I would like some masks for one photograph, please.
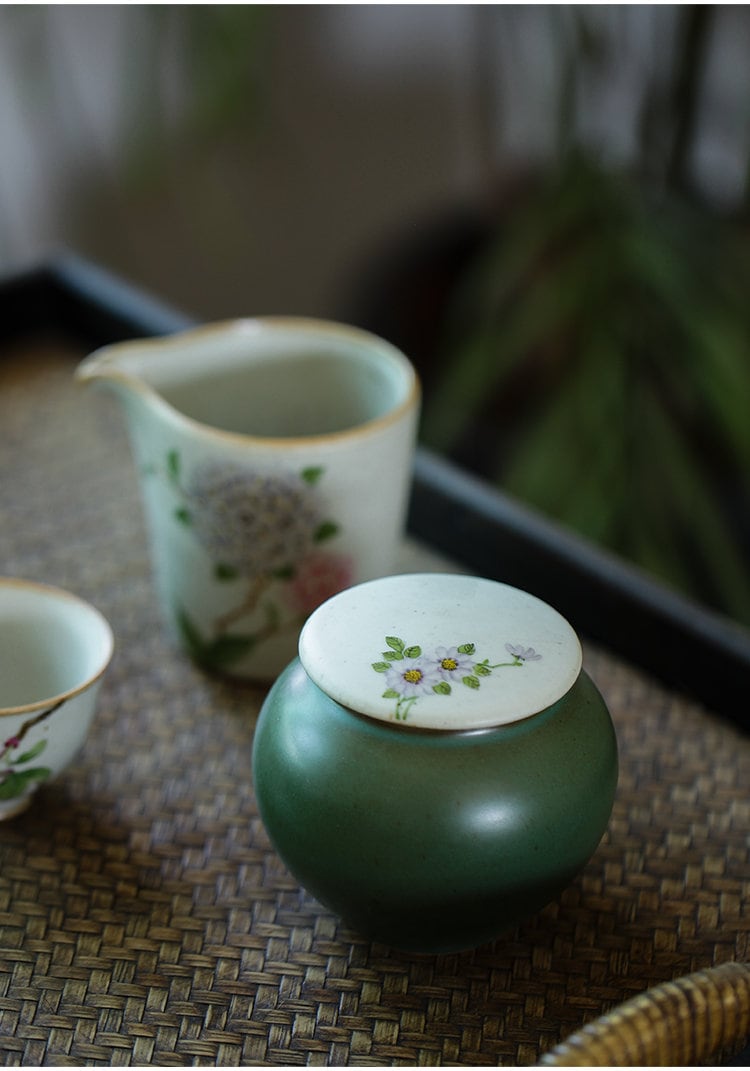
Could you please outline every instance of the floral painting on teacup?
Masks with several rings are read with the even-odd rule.
[[[24,796],[37,784],[48,779],[52,772],[49,767],[36,764],[35,760],[43,753],[47,745],[47,739],[42,736],[22,749],[21,745],[30,731],[38,725],[44,722],[64,704],[60,701],[44,711],[28,719],[12,736],[5,740],[0,751],[0,806],[7,801],[17,799]]]

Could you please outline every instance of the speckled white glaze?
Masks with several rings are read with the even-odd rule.
[[[356,586],[331,598],[313,613],[300,635],[299,655],[304,669],[316,685],[342,705],[380,720],[396,721],[410,727],[443,730],[468,730],[508,724],[544,710],[565,695],[577,680],[582,666],[581,645],[572,627],[556,610],[532,595],[500,583],[471,576],[440,574],[410,574],[379,579]]]

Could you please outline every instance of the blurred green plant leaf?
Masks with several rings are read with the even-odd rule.
[[[745,554],[722,493],[750,506],[750,309],[750,259],[735,229],[705,209],[668,195],[657,196],[641,185],[578,154],[569,156],[555,177],[538,185],[498,228],[497,240],[468,274],[448,318],[437,382],[426,399],[422,438],[435,449],[459,453],[484,424],[484,454],[477,464],[509,492],[750,625],[750,581]]]

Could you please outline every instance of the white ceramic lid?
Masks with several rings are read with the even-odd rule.
[[[582,666],[582,649],[574,630],[558,612],[534,596],[507,585],[476,577],[448,574],[410,574],[383,578],[352,587],[329,599],[312,614],[301,633],[299,649],[302,665],[314,683],[340,704],[372,717],[418,728],[446,730],[466,730],[507,724],[535,714],[561,698],[575,683]]]

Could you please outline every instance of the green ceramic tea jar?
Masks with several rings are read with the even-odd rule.
[[[617,781],[617,744],[611,720],[601,696],[582,667],[581,646],[573,629],[553,608],[527,593],[490,580],[449,574],[411,574],[368,582],[338,594],[313,612],[300,637],[299,657],[277,679],[263,706],[256,731],[253,758],[254,787],[261,816],[276,851],[305,889],[363,934],[396,947],[431,952],[465,949],[489,941],[557,896],[591,857],[608,824]]]

